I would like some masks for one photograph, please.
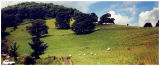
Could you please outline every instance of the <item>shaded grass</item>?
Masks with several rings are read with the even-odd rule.
[[[138,27],[121,25],[106,25],[96,26],[96,29],[100,29],[90,34],[80,35],[75,35],[73,31],[71,30],[60,30],[56,29],[54,24],[55,20],[56,19],[48,19],[46,24],[49,26],[48,35],[51,35],[40,39],[49,45],[44,55],[41,55],[41,57],[55,56],[59,57],[64,56],[62,57],[66,57],[70,54],[72,54],[72,59],[75,65],[95,65],[99,64],[100,65],[107,64],[111,65],[132,64],[158,64],[158,32],[159,29],[157,27],[149,28]],[[31,42],[31,37],[28,32],[27,32],[25,27],[31,24],[23,24],[25,25],[20,25],[16,31],[10,33],[12,34],[6,38],[10,39],[14,39],[20,47],[18,50],[18,52],[21,56],[25,55],[29,55],[32,51],[27,42]],[[107,47],[111,48],[111,51],[106,51]],[[93,56],[90,53],[92,52],[97,54]],[[83,56],[84,52],[87,56]],[[8,28],[7,32],[8,31],[12,28]],[[22,32],[21,29],[25,29]],[[77,55],[81,53],[81,56]],[[73,20],[71,23],[75,22]],[[127,49],[130,48],[130,50]]]

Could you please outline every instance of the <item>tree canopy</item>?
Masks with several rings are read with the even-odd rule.
[[[2,16],[1,14],[2,18],[2,23],[3,27],[14,27],[21,23],[23,22],[23,19],[44,19],[48,17],[56,18],[54,17],[58,16],[56,15],[62,12],[67,13],[72,17],[75,17],[73,16],[77,13],[82,13],[76,9],[70,8],[65,7],[61,5],[55,5],[52,3],[42,3],[28,2],[24,2],[22,3],[18,3],[20,4],[9,6],[4,8],[3,7],[1,12]]]
[[[144,27],[152,27],[152,24],[150,23],[145,23]]]
[[[70,29],[70,18],[71,18],[69,14],[67,13],[61,12],[63,13],[60,13],[57,15],[55,24],[58,29]]]
[[[29,44],[34,51],[31,53],[31,56],[36,58],[37,59],[41,58],[38,56],[44,54],[44,52],[48,46],[46,45],[48,44],[44,44],[44,42],[39,39],[41,38],[35,37],[32,38],[33,43],[29,43]]]
[[[17,61],[18,53],[17,54],[18,47],[16,43],[14,43],[14,44],[10,46],[10,56],[14,57],[15,61]]]
[[[159,19],[157,23],[156,22],[156,27],[159,27]]]
[[[96,17],[94,17],[90,14],[78,14],[76,18],[75,16],[76,21],[72,24],[72,30],[77,34],[83,34],[90,33],[94,31],[95,25],[93,22],[96,22],[98,20],[94,18]]]
[[[108,13],[103,15],[100,17],[99,25],[100,24],[106,23],[115,24],[114,21],[116,19],[112,18],[111,19],[111,15],[112,14]]]
[[[48,34],[48,29],[49,29],[47,25],[44,23],[47,23],[43,20],[41,19],[37,19],[32,21],[32,26],[27,27],[27,28],[29,32],[32,36],[41,37],[41,35]]]

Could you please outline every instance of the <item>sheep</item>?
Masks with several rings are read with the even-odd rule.
[[[84,53],[83,55],[85,56],[87,54]]]
[[[112,48],[107,48],[107,51],[110,51],[111,49]]]
[[[77,54],[80,56],[82,54]]]
[[[93,55],[92,51],[90,54]]]
[[[93,54],[96,55],[96,54],[97,53]]]
[[[69,53],[69,57],[72,57],[71,53],[70,55]]]

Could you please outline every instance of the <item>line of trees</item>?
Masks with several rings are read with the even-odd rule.
[[[28,33],[29,32],[32,36],[32,42],[30,42],[28,43],[31,48],[33,51],[30,55],[31,56],[27,56],[25,59],[24,63],[25,65],[29,65],[32,64],[32,65],[36,63],[35,60],[36,59],[40,59],[40,55],[44,54],[44,51],[48,48],[47,43],[45,43],[39,39],[43,37],[42,36],[46,35],[47,33],[48,35],[48,26],[47,26],[45,21],[42,19],[37,19],[32,21],[32,25],[31,26],[27,26]]]
[[[23,2],[25,3],[20,3],[16,5],[9,6],[4,8],[2,8],[1,13],[1,20],[2,18],[1,23],[2,21],[1,25],[2,29],[1,34],[2,32],[2,38],[3,38],[9,34],[5,32],[7,26],[8,27],[14,27],[14,31],[16,29],[18,25],[22,23],[24,19],[46,19],[47,17],[56,18],[56,17],[59,13],[64,12],[70,15],[70,17],[75,17],[73,16],[77,13],[82,13],[79,10],[71,8],[68,8],[61,5],[55,5],[52,3],[43,3],[27,2]]]
[[[16,30],[18,25],[22,23],[24,19],[44,19],[48,18],[52,17],[50,18],[55,18],[58,14],[64,12],[68,14],[69,14],[70,17],[75,17],[73,16],[77,13],[82,13],[79,10],[71,8],[68,8],[61,5],[55,5],[52,3],[43,3],[27,2],[22,2],[24,3],[19,3],[19,4],[6,7],[1,9],[1,39],[3,42],[1,43],[3,48],[2,51],[3,53],[7,53],[9,52],[8,48],[9,50],[9,44],[7,44],[8,40],[6,38],[9,34],[10,33],[5,31],[7,27],[14,27],[14,30]],[[32,36],[35,36],[40,37],[44,35],[42,34],[46,34],[49,32],[45,30],[48,30],[48,27],[44,25],[38,25],[40,26],[32,27],[28,28],[30,33],[31,33]],[[37,27],[42,27],[41,29],[37,29]],[[37,21],[39,22],[40,22],[42,21]],[[35,22],[36,22],[36,21],[32,21]],[[43,21],[42,24],[44,23]]]
[[[48,26],[44,23],[47,23],[43,20],[41,19],[37,19],[33,21],[32,20],[32,25],[28,27],[28,29],[29,33],[33,36],[32,39],[32,43],[29,42],[30,47],[34,50],[33,51],[31,54],[32,57],[35,57],[35,59],[39,59],[40,57],[39,56],[43,54],[44,54],[44,52],[47,48],[48,47],[47,44],[40,40],[40,39],[43,35],[48,34]]]
[[[144,26],[145,27],[153,27],[151,23],[147,22],[149,23],[145,23]],[[159,27],[159,20],[158,20],[155,26],[155,27]]]

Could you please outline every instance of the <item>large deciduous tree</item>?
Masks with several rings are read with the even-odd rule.
[[[70,18],[71,18],[69,14],[67,13],[59,13],[56,18],[56,20],[55,24],[58,29],[70,29]]]
[[[99,24],[107,23],[114,24],[115,24],[114,21],[116,19],[112,18],[111,19],[111,15],[112,14],[109,13],[105,14],[102,16],[100,18]]]
[[[97,22],[98,21],[98,17],[95,13],[91,13],[90,16],[91,16],[93,21],[91,22]]]
[[[74,19],[76,20],[72,25],[72,30],[77,34],[85,34],[90,33],[94,31],[95,25],[96,24],[92,23],[97,21],[95,17],[94,17],[89,14],[80,14]]]
[[[32,25],[33,26],[30,26],[26,29],[28,29],[30,34],[33,36],[40,37],[45,34],[48,34],[48,28],[49,30],[48,26],[47,26],[45,21],[41,19],[35,19],[37,20],[33,20]]]

